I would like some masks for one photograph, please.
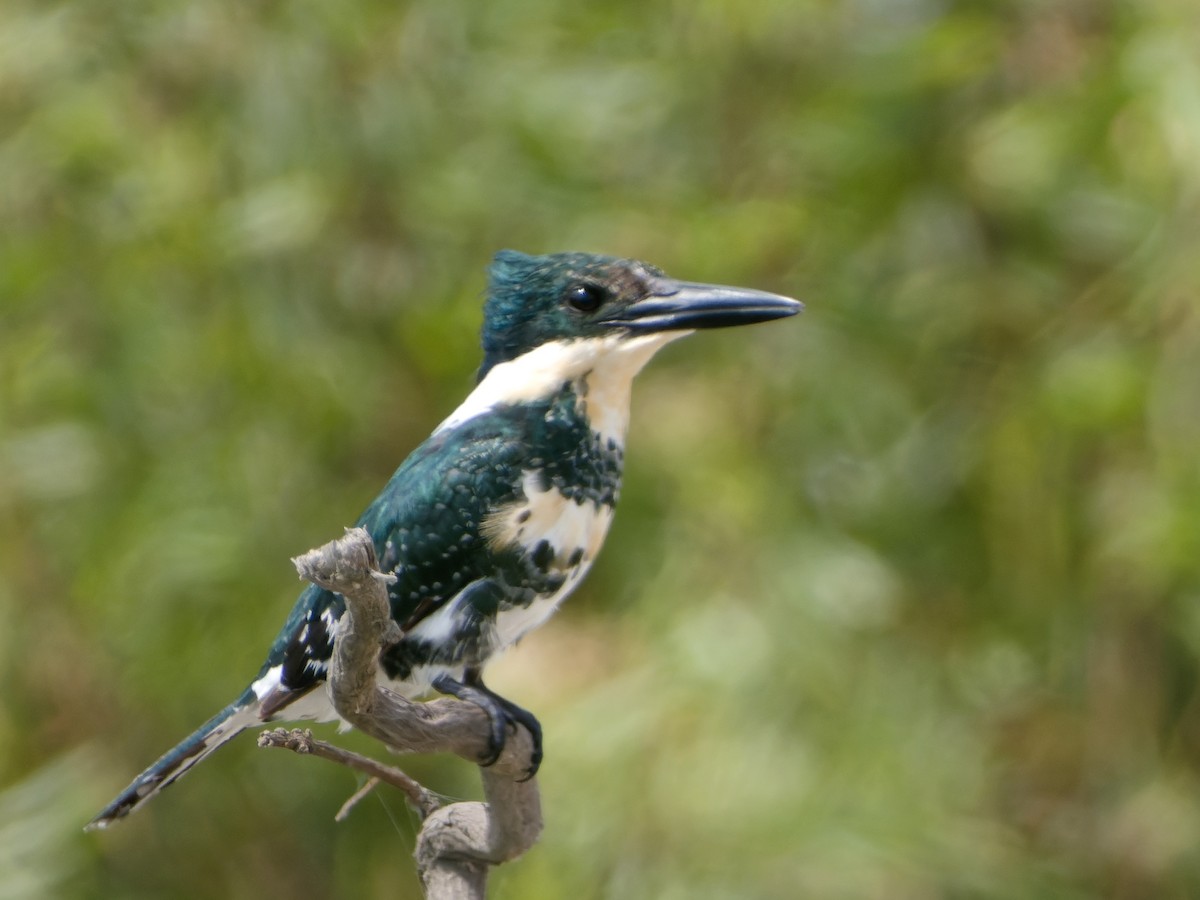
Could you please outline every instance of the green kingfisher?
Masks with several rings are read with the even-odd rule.
[[[589,570],[608,532],[619,494],[633,378],[662,346],[695,330],[760,322],[796,314],[803,306],[792,299],[755,290],[678,281],[639,261],[582,253],[535,256],[501,250],[490,267],[482,337],[484,356],[476,386],[463,403],[407,458],[357,522],[372,535],[381,570],[396,576],[389,588],[392,615],[402,635],[380,655],[380,681],[411,699],[436,691],[479,704],[490,716],[492,761],[500,755],[510,724],[522,723],[534,738],[533,775],[541,759],[541,728],[532,714],[485,687],[480,674],[486,661],[547,620]],[[324,684],[344,607],[340,596],[312,585],[301,593],[256,677],[238,698],[142,773],[88,825],[99,828],[129,814],[241,731],[266,721],[337,720]]]

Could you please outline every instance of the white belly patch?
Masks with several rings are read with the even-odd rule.
[[[612,506],[586,499],[581,502],[566,496],[553,486],[541,488],[538,472],[526,471],[522,483],[523,498],[494,511],[483,523],[482,532],[492,548],[499,550],[517,547],[540,558],[539,564],[549,573],[560,573],[566,580],[554,593],[536,597],[528,606],[500,610],[495,626],[497,650],[510,645],[531,630],[545,622],[588,571],[602,545],[612,521],[614,510]]]

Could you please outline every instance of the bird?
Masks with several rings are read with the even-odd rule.
[[[524,724],[534,739],[530,778],[542,760],[542,729],[533,714],[489,689],[481,678],[485,662],[545,622],[587,574],[608,533],[620,492],[633,379],[660,348],[693,331],[763,322],[796,314],[803,304],[787,297],[758,290],[675,280],[652,264],[582,251],[533,255],[502,249],[490,263],[481,339],[483,358],[472,392],[400,466],[357,522],[371,535],[381,571],[395,576],[388,587],[391,612],[401,637],[381,651],[379,681],[409,699],[442,693],[478,704],[491,723],[487,764],[499,757],[510,725]],[[131,813],[243,730],[271,721],[337,721],[325,684],[344,606],[341,596],[313,585],[303,590],[271,646],[257,676],[238,697],[144,771],[86,826],[101,829]]]

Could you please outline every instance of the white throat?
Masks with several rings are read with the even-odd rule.
[[[659,349],[677,338],[687,335],[690,331],[670,331],[635,337],[616,335],[594,338],[557,341],[542,345],[514,359],[494,366],[464,402],[435,430],[434,434],[460,424],[500,405],[528,403],[544,399],[559,391],[565,382],[582,381],[586,388],[585,402],[592,428],[605,440],[611,439],[623,446],[628,421],[632,380]]]

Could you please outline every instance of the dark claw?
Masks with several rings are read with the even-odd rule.
[[[504,711],[506,720],[515,725],[520,725],[525,727],[531,735],[533,744],[528,774],[518,781],[524,782],[533,778],[536,774],[543,758],[543,749],[542,728],[537,718],[527,710],[501,697],[497,697]]]
[[[543,759],[542,730],[539,722],[533,714],[487,688],[477,674],[468,672],[466,684],[444,674],[433,681],[432,685],[437,691],[477,705],[488,715],[491,727],[488,756],[478,764],[489,767],[497,761],[506,743],[508,726],[524,726],[532,736],[533,748],[528,774],[520,781],[527,781],[535,776]]]

